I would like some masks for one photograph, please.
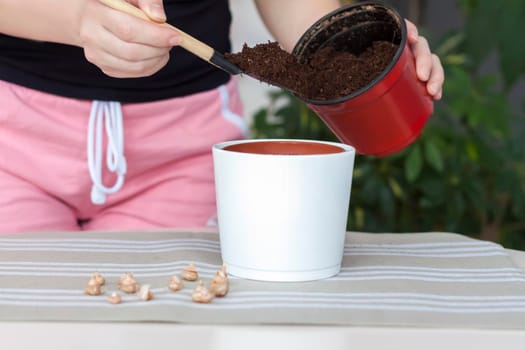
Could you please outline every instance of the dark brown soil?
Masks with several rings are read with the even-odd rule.
[[[309,62],[301,63],[292,55],[281,49],[277,42],[269,42],[265,44],[259,44],[251,48],[245,44],[240,53],[225,54],[226,58],[238,66],[246,73],[262,81],[289,89],[301,97],[311,100],[328,100],[347,96],[367,85],[381,73],[392,60],[398,46],[389,42],[381,41],[376,41],[360,55],[356,56],[350,53],[336,51],[330,47],[323,48],[311,58]]]

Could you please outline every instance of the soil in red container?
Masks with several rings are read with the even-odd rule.
[[[309,61],[304,63],[299,62],[296,57],[281,49],[277,42],[269,42],[265,44],[259,44],[250,48],[245,44],[242,50],[237,53],[224,54],[226,58],[238,66],[246,73],[257,78],[262,81],[287,88],[301,97],[310,100],[329,100],[349,95],[366,86],[384,71],[387,66],[392,60],[399,46],[385,41],[377,41],[358,56],[348,52],[337,51],[331,47],[325,47],[311,57]]]

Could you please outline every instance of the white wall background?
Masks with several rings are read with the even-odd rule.
[[[230,6],[233,20],[231,29],[232,51],[237,52],[241,50],[244,43],[253,46],[259,43],[265,43],[270,40],[274,40],[263,24],[256,10],[253,0],[230,0]],[[247,76],[241,76],[239,79],[241,97],[243,101],[245,118],[250,122],[254,113],[268,102],[267,94],[273,87]]]

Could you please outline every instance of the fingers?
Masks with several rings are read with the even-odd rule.
[[[432,54],[427,40],[423,37],[419,37],[416,43],[412,44],[412,51],[414,55],[416,63],[416,71],[417,75],[420,80],[425,82],[429,80],[433,62],[432,61]]]
[[[407,27],[407,35],[409,43],[410,44],[416,44],[419,38],[419,34],[417,28],[413,23],[408,20],[405,19],[405,20]]]
[[[430,77],[427,84],[427,91],[433,98],[437,100],[441,99],[442,95],[442,88],[444,81],[444,70],[442,65],[438,56],[432,53],[432,68]]]
[[[167,27],[126,14],[95,2],[89,2],[90,5],[81,19],[81,43],[87,60],[97,66],[108,75],[115,77],[138,77],[151,75],[163,67],[169,61],[169,53],[172,47],[180,42],[177,32]],[[154,6],[153,0],[148,0],[148,6]]]
[[[427,91],[434,99],[439,100],[442,96],[442,88],[444,81],[444,70],[441,64],[439,57],[431,52],[428,41],[424,37],[419,36],[417,28],[412,22],[405,20],[407,27],[407,37],[416,61],[416,74],[419,80],[427,83]]]
[[[116,40],[114,34],[106,30],[98,33],[96,40],[98,45],[88,45],[83,49],[87,60],[96,65],[105,73],[113,77],[135,77],[148,76],[153,74],[167,63],[169,56],[170,47],[146,47],[140,44],[126,42],[121,40]]]
[[[102,61],[106,64],[98,64],[98,66],[106,75],[117,78],[122,78],[145,77],[153,75],[167,64],[169,60],[169,55],[166,55],[145,60],[131,62],[112,55],[106,55],[99,60]]]
[[[114,34],[117,39],[127,42],[157,47],[167,47],[176,45],[179,41],[179,37],[177,32],[167,27],[138,18],[112,9],[108,9],[102,22],[105,29]]]
[[[143,10],[148,16],[148,17],[157,22],[162,23],[166,21],[166,16],[162,0],[137,0],[137,4],[139,8]]]
[[[442,94],[442,87],[444,80],[444,70],[441,64],[439,57],[431,52],[428,42],[424,37],[419,37],[418,41],[412,45],[412,49],[416,63],[416,74],[419,80],[427,83],[427,91],[436,100],[440,99]]]

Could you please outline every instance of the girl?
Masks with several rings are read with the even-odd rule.
[[[205,226],[214,218],[215,200],[211,147],[216,142],[247,137],[247,127],[241,116],[242,109],[235,81],[227,74],[178,47],[179,39],[175,31],[116,11],[95,0],[25,0],[0,0],[0,194],[0,233],[51,230],[94,230]],[[129,0],[157,22],[167,21],[223,53],[230,50],[229,36],[230,14],[227,0]],[[283,48],[290,51],[302,33],[316,20],[339,6],[337,0],[258,0],[256,4],[264,22]],[[414,24],[408,23],[409,37],[415,57],[419,79],[427,82],[428,92],[436,99],[440,99],[444,73],[438,58],[430,52],[427,41],[418,35]]]

